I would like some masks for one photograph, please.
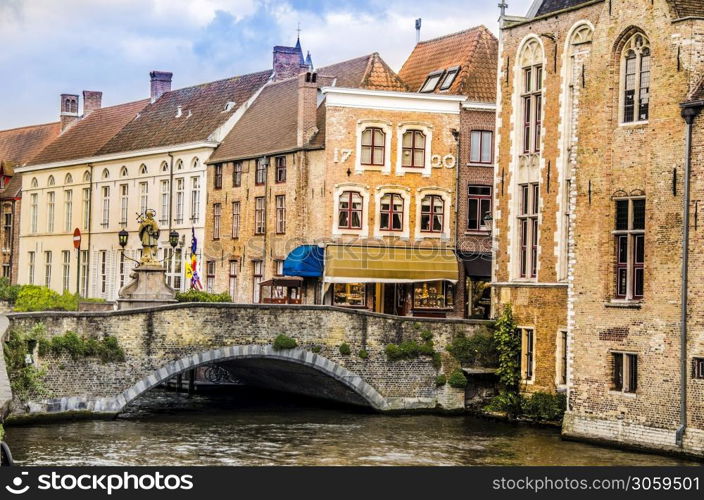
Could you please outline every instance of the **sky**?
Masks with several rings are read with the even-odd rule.
[[[103,107],[149,96],[149,70],[173,71],[173,88],[179,88],[240,74],[270,69],[273,45],[294,45],[299,24],[303,52],[310,51],[315,66],[322,66],[377,51],[397,72],[415,44],[415,18],[422,18],[421,39],[429,39],[482,24],[497,34],[498,0],[134,0],[0,0],[0,114],[0,129],[58,121],[60,93],[80,94],[84,90],[103,91]],[[532,0],[507,0],[509,14],[524,16]]]

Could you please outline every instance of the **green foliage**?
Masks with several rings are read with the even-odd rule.
[[[428,342],[432,340],[433,338],[433,336],[432,331],[428,330],[423,330],[420,335],[421,339],[425,342]]]
[[[415,359],[422,355],[425,356],[433,356],[435,353],[432,341],[430,341],[420,344],[415,341],[405,341],[398,344],[388,344],[385,348],[385,352],[389,361],[396,361],[406,359]]]
[[[499,363],[499,355],[496,346],[496,340],[494,336],[490,334],[479,333],[468,338],[462,334],[455,338],[446,350],[461,363],[468,366],[497,367]]]
[[[320,353],[322,351],[322,347],[318,345],[314,345],[316,346],[312,346],[310,350],[312,350],[310,351],[317,354]]]
[[[78,310],[78,304],[80,297],[78,294],[72,294],[65,290],[62,295],[44,286],[28,285],[24,285],[18,290],[14,310],[20,312],[57,310],[74,311]]]
[[[294,349],[293,348],[297,347],[297,341],[293,338],[287,336],[283,334],[279,334],[275,339],[273,343],[273,348],[276,350]]]
[[[460,368],[456,368],[458,369],[453,370],[447,380],[448,383],[451,387],[464,389],[467,385],[468,381],[465,375]]]
[[[485,408],[487,411],[505,413],[510,418],[514,418],[521,414],[523,399],[519,393],[506,391],[505,390],[500,392],[497,396],[495,396]]]
[[[438,370],[441,368],[442,364],[442,357],[440,353],[438,352],[434,352],[432,356],[433,367]]]
[[[346,356],[351,354],[351,349],[348,343],[342,343],[339,347],[339,351],[341,355]]]
[[[561,420],[566,410],[566,397],[564,393],[557,394],[553,394],[542,392],[537,392],[528,397],[524,398],[522,409],[522,414],[529,418],[540,421],[544,420],[553,421],[557,421]]]
[[[111,336],[107,336],[100,340],[92,338],[87,338],[77,335],[75,332],[69,331],[62,335],[52,337],[50,340],[43,338],[39,341],[39,351],[40,355],[53,354],[51,355],[58,356],[64,353],[68,354],[73,360],[89,357],[97,357],[104,362],[121,362],[125,360],[125,355],[116,338]]]
[[[512,313],[511,306],[507,304],[502,313],[495,323],[494,341],[498,355],[498,366],[497,373],[499,381],[506,391],[517,393],[519,388],[520,380],[520,356],[521,340],[516,328]]]
[[[363,349],[358,352],[358,356],[362,359],[368,359],[369,355],[369,353],[365,350]]]
[[[47,370],[39,369],[34,365],[26,365],[26,358],[35,344],[43,339],[45,333],[43,325],[37,325],[30,332],[14,330],[9,331],[4,347],[4,357],[13,395],[21,401],[26,401],[32,397],[41,397],[48,396],[49,392],[42,381]]]
[[[447,382],[447,377],[443,374],[441,374],[436,377],[435,382],[436,386],[442,386],[446,384]]]
[[[205,292],[200,290],[191,289],[185,292],[178,292],[175,299],[179,302],[231,302],[232,300],[228,293],[222,293],[218,294]]]
[[[22,287],[19,285],[12,285],[7,277],[0,277],[0,300],[7,301],[11,304],[15,304],[19,292]]]

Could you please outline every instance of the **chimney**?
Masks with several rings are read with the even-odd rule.
[[[297,124],[297,146],[301,147],[307,144],[317,131],[317,94],[318,90],[317,73],[313,72],[306,72],[298,75],[298,101]]]
[[[102,107],[102,92],[98,91],[93,91],[83,90],[83,117],[87,116],[94,111]]]
[[[60,99],[60,115],[61,133],[79,120],[78,105],[79,96],[72,94],[61,94]]]
[[[163,93],[171,91],[171,87],[173,72],[154,71],[150,71],[151,91],[151,102],[154,103]]]
[[[274,46],[273,51],[273,62],[274,80],[277,81],[297,76],[302,72],[308,69],[301,50],[300,43],[297,43],[296,47]]]
[[[415,20],[416,38],[416,42],[417,44],[420,40],[420,37],[422,20],[423,19],[419,18]]]

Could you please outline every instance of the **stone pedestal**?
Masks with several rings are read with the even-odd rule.
[[[131,276],[133,280],[122,288],[119,292],[119,298],[117,301],[117,306],[119,310],[131,309],[176,303],[175,295],[176,291],[167,284],[165,270],[163,266],[159,264],[141,264],[133,270]]]

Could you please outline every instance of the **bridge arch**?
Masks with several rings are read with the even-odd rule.
[[[246,359],[267,359],[278,360],[306,366],[332,378],[350,389],[376,410],[383,410],[388,409],[390,403],[376,389],[363,380],[361,376],[325,357],[300,348],[281,350],[276,350],[270,345],[238,345],[209,350],[185,356],[158,369],[154,370],[117,396],[114,401],[108,402],[105,406],[118,413],[124,409],[129,403],[147,391],[179,374],[206,364]]]

